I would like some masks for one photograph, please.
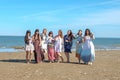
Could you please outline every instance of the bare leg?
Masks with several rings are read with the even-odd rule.
[[[80,54],[78,58],[79,64],[80,62],[81,58],[80,60]]]
[[[46,53],[45,49],[43,49],[43,52],[42,61],[46,60],[45,59],[45,53]]]
[[[32,55],[33,51],[30,51],[29,58],[29,62],[31,62]]]
[[[69,53],[65,52],[65,53],[67,60],[68,64],[70,62],[69,59]]]
[[[29,61],[28,57],[29,51],[26,51],[26,60],[27,64]]]
[[[65,51],[65,55],[68,62],[67,56],[67,53]]]
[[[62,61],[63,63],[64,61],[64,60],[62,56],[60,56],[60,57]]]
[[[68,62],[70,62],[70,57],[69,53],[67,53],[68,57]]]
[[[64,60],[61,54],[59,52],[58,54],[59,58],[60,56],[62,63]],[[58,58],[58,60],[59,60],[59,59]]]
[[[58,55],[58,54],[59,53],[55,52],[55,60],[58,61],[58,57],[59,59]]]

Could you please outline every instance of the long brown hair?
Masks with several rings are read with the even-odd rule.
[[[24,38],[25,43],[27,43],[29,41],[29,37],[30,36],[31,36],[31,32],[32,31],[28,30],[27,29],[26,34]],[[29,33],[30,35],[29,36],[28,35]]]
[[[57,34],[62,38],[63,38],[63,35],[62,30],[60,30],[57,32],[61,34]]]
[[[34,40],[36,36],[37,35],[38,39],[39,41],[40,39],[40,33],[38,33],[38,36],[36,33],[39,32],[39,29],[36,29],[34,35]]]
[[[90,29],[86,29],[85,32],[85,36],[87,36],[87,31],[90,33],[88,34],[90,37],[91,33]]]
[[[78,36],[79,34],[80,31],[82,32],[82,29],[81,31],[80,29],[77,34]],[[82,35],[82,33],[80,34]]]
[[[67,31],[69,32],[70,31],[70,34],[68,36],[70,39],[72,41],[74,37],[72,31],[70,30]]]

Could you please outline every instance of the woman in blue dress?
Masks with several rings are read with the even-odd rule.
[[[68,64],[70,62],[69,58],[69,56],[70,58],[69,53],[71,53],[72,43],[74,37],[71,30],[68,30],[67,35],[64,36],[64,50],[67,60]]]
[[[81,59],[80,58],[83,46],[82,45],[83,39],[82,34],[82,30],[79,30],[77,35],[76,38],[77,36],[76,47],[76,57],[78,58],[79,64]]]
[[[82,53],[81,54],[81,58],[84,62],[86,64],[91,64],[92,65],[93,60],[94,62],[95,56],[95,52],[94,45],[92,41],[94,38],[93,34],[91,33],[89,29],[86,29],[85,32],[84,40]]]

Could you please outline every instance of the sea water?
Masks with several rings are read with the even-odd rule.
[[[19,49],[20,50],[14,48],[17,47],[24,47],[25,45],[24,40],[24,36],[0,36],[0,52],[14,52],[23,51]],[[94,46],[95,44],[95,49],[98,50],[120,50],[120,38],[95,38],[97,39],[93,40]],[[76,44],[76,40],[73,40],[73,45],[72,49],[75,50]]]

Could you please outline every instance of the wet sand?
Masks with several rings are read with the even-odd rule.
[[[71,63],[48,63],[47,61],[43,63],[35,64],[34,61],[30,64],[26,64],[25,57],[25,52],[9,53],[0,53],[0,80],[120,80],[120,51],[96,51],[96,57],[95,61],[92,66],[88,65],[80,64],[77,63],[77,59],[75,57],[75,52],[74,52],[70,55],[71,57]],[[64,59],[66,59],[64,54],[62,52],[62,54],[64,57]]]

